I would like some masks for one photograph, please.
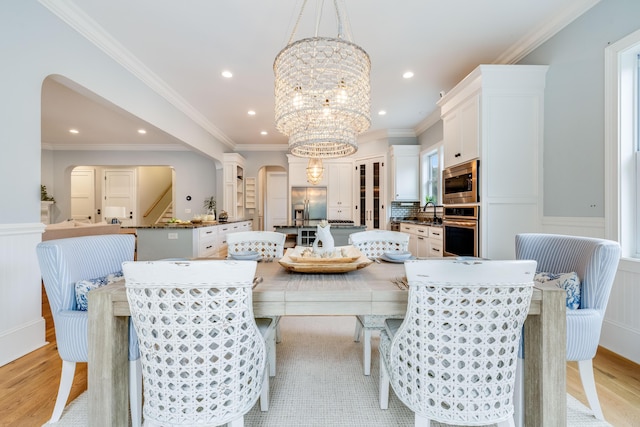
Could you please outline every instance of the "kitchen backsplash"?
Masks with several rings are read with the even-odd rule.
[[[391,201],[391,220],[400,219],[405,219],[427,217],[432,217],[433,215],[432,211],[433,207],[431,205],[427,210],[427,212],[423,212],[423,206],[418,202],[405,202]],[[442,217],[442,207],[438,206],[436,209],[437,216]]]

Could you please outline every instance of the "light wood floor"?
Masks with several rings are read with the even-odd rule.
[[[43,315],[47,324],[46,337],[49,344],[7,365],[0,367],[0,427],[39,427],[48,421],[52,413],[60,377],[61,365],[56,346],[52,319],[45,293],[43,291]],[[607,421],[616,427],[640,427],[640,366],[601,347],[593,362],[600,401]],[[567,364],[568,378],[567,391],[587,406],[587,402],[582,389],[576,363],[570,362]],[[78,363],[69,401],[74,399],[87,388],[87,374],[86,363]]]

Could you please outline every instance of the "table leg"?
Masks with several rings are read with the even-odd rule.
[[[544,290],[542,294],[541,312],[539,316],[529,316],[524,326],[525,352],[524,378],[525,426],[566,427],[566,318],[565,295],[564,291]]]
[[[97,290],[89,293],[88,328],[88,385],[89,405],[88,418],[94,427],[103,426],[108,427],[128,425],[128,321],[128,317],[114,317],[113,306],[110,293]]]

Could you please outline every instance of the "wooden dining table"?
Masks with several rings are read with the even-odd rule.
[[[348,316],[371,314],[382,315],[406,314],[407,290],[395,283],[397,278],[404,276],[404,265],[392,263],[373,263],[365,268],[347,272],[328,274],[290,272],[276,262],[259,262],[255,274],[263,279],[253,290],[253,306],[255,316],[317,315]],[[526,353],[524,368],[524,414],[526,426],[566,427],[566,343],[565,292],[554,287],[535,287],[524,329],[524,342]],[[88,370],[89,418],[94,426],[128,426],[128,321],[130,314],[124,282],[120,281],[89,292],[89,347]]]

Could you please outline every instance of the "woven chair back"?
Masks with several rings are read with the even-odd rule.
[[[143,371],[144,401],[144,419],[154,425],[220,425],[235,419],[249,411],[260,396],[266,357],[265,343],[255,323],[252,306],[252,284],[256,269],[256,261],[207,261],[185,262],[166,261],[146,262],[129,262],[123,264],[127,295],[135,328],[138,333]]]
[[[405,262],[409,288],[409,296],[406,317],[388,348],[390,381],[398,397],[416,413],[433,420],[450,424],[474,425],[489,424],[512,417],[514,411],[513,398],[516,370],[516,362],[522,327],[527,315],[533,288],[533,279],[536,267],[535,261],[480,261],[427,260]]]
[[[370,230],[361,232],[353,233],[349,236],[349,241],[354,247],[358,248],[363,255],[369,258],[376,258],[382,256],[385,252],[403,251],[407,251],[409,242],[409,234],[401,232],[382,230]]]
[[[256,251],[261,254],[263,259],[268,259],[281,258],[284,253],[284,245],[286,238],[286,234],[272,231],[247,231],[243,232],[227,233],[228,254],[250,251]]]

